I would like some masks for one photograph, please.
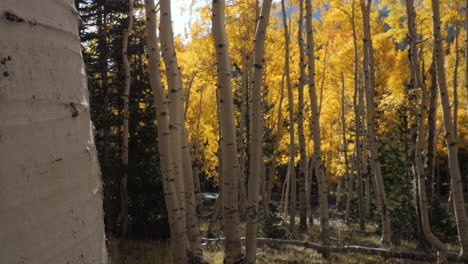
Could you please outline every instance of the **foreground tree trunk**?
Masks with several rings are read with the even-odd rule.
[[[363,54],[364,60],[363,64],[365,83],[366,97],[367,136],[370,153],[370,160],[371,170],[374,176],[375,182],[376,193],[382,220],[382,234],[381,241],[384,246],[390,245],[391,241],[391,225],[389,213],[387,209],[385,195],[383,179],[379,157],[378,148],[376,140],[375,123],[375,101],[374,103],[375,90],[374,59],[370,25],[370,20],[371,0],[367,0],[367,5],[364,0],[361,0],[361,8],[363,16],[363,44],[364,50]]]
[[[328,199],[328,188],[324,172],[321,147],[320,122],[320,116],[317,99],[315,83],[315,67],[314,44],[313,36],[312,13],[312,5],[311,0],[306,0],[306,21],[307,33],[308,55],[308,80],[310,101],[312,113],[312,127],[314,148],[313,161],[317,180],[319,196],[319,209],[321,233],[321,240],[323,244],[328,245],[329,243],[329,232]]]
[[[461,249],[460,253],[464,258],[468,258],[468,222],[464,206],[463,189],[462,181],[459,167],[458,152],[458,144],[456,134],[454,130],[453,122],[448,95],[446,76],[444,66],[445,65],[442,44],[439,0],[431,0],[432,5],[433,29],[433,36],[437,77],[442,108],[444,129],[446,138],[447,150],[449,165],[449,170],[453,189],[452,191],[455,216]]]
[[[152,88],[156,107],[156,118],[158,123],[157,127],[158,131],[158,141],[159,155],[161,167],[161,173],[165,199],[169,222],[171,237],[171,252],[174,264],[183,264],[187,263],[187,256],[184,254],[180,254],[180,252],[186,252],[185,243],[187,235],[184,228],[185,224],[181,216],[182,212],[177,209],[179,209],[176,189],[174,181],[174,176],[172,162],[170,140],[170,134],[168,112],[168,106],[169,102],[161,82],[161,77],[159,68],[160,64],[159,49],[157,43],[156,28],[156,14],[154,0],[145,0],[145,7],[147,18],[146,30],[148,50],[148,71],[150,84]]]
[[[414,162],[413,171],[418,188],[419,200],[419,213],[421,225],[424,236],[431,245],[439,251],[439,263],[447,263],[447,247],[432,233],[429,220],[428,207],[428,198],[426,192],[424,161],[422,155],[425,150],[425,122],[427,98],[427,90],[424,82],[421,80],[418,59],[417,42],[418,40],[416,28],[416,14],[413,0],[407,0],[406,4],[408,21],[409,54],[409,60],[411,75],[411,80],[413,89],[421,89],[421,99],[417,115],[416,116],[416,141],[414,149]]]
[[[217,83],[219,99],[218,104],[220,116],[221,130],[222,158],[222,175],[223,179],[222,194],[222,222],[223,232],[226,238],[224,263],[228,264],[243,263],[243,255],[241,249],[239,226],[238,195],[238,190],[239,164],[237,156],[237,145],[234,121],[234,110],[232,89],[231,82],[231,67],[226,31],[224,27],[225,21],[225,4],[224,0],[213,1],[213,8],[212,21],[214,41],[216,51],[217,73],[218,78]]]
[[[108,263],[105,241],[102,200],[103,187],[100,177],[100,171],[93,134],[86,78],[78,33],[80,19],[72,1],[58,0],[31,1],[3,0],[0,4],[0,63],[1,76],[0,81],[0,150],[0,191],[2,198],[0,204],[0,216],[2,224],[0,235],[3,242],[0,248],[0,263],[27,263],[48,264],[71,263]]]
[[[180,68],[179,69],[174,43],[170,5],[170,0],[160,0],[160,7],[161,13],[160,36],[162,54],[166,68],[166,73],[169,91],[170,107],[170,121],[172,153],[175,172],[175,178],[178,196],[180,210],[184,212],[189,243],[190,254],[194,260],[202,259],[201,238],[196,212],[196,204],[194,190],[193,171],[191,165],[191,161],[185,124],[183,101],[183,89]]]
[[[296,187],[295,160],[296,150],[295,145],[294,112],[294,100],[291,81],[290,74],[290,66],[289,62],[290,52],[289,44],[290,40],[284,0],[281,0],[285,44],[285,67],[284,65],[288,94],[289,127],[290,140],[289,145],[289,160],[288,164],[289,184],[290,189],[289,212],[290,219],[289,228],[289,232],[294,232],[295,228],[296,204],[297,198]],[[288,195],[286,190],[286,200]]]
[[[262,78],[264,67],[264,48],[267,28],[272,0],[264,0],[262,6],[257,22],[254,44],[253,57],[253,71],[251,81],[250,121],[249,160],[249,168],[248,191],[246,217],[246,254],[247,262],[252,264],[256,262],[256,249],[257,223],[259,195],[259,189],[263,156],[263,133],[261,89],[262,85]]]
[[[123,96],[123,103],[124,107],[123,112],[123,126],[121,154],[122,176],[120,184],[121,205],[120,220],[120,231],[122,236],[126,236],[128,225],[128,193],[127,189],[128,175],[128,161],[129,129],[129,101],[131,82],[131,74],[130,63],[128,57],[128,45],[130,32],[132,31],[134,18],[133,13],[133,0],[129,0],[128,3],[128,24],[126,29],[124,29],[122,48],[122,56],[125,73],[125,82]]]

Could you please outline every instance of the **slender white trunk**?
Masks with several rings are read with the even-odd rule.
[[[414,89],[421,89],[421,100],[416,120],[417,120],[416,131],[417,129],[417,136],[414,150],[414,160],[415,158],[413,169],[418,188],[419,199],[419,213],[421,221],[421,226],[424,236],[431,245],[439,251],[439,263],[447,263],[447,247],[432,233],[429,221],[428,206],[426,190],[424,162],[422,154],[424,152],[425,142],[425,121],[427,98],[427,90],[425,84],[420,78],[420,73],[418,59],[416,21],[416,14],[413,0],[407,0],[406,4],[408,20],[408,37],[410,42],[409,49],[409,59],[411,75],[411,79]]]
[[[263,159],[262,151],[263,145],[262,109],[261,105],[262,103],[261,96],[262,78],[264,67],[264,48],[267,28],[270,12],[272,0],[264,0],[257,22],[254,44],[254,51],[253,72],[251,81],[252,85],[251,90],[250,115],[249,168],[248,191],[246,217],[246,251],[247,263],[252,264],[256,262],[256,248],[258,205],[259,197],[259,186],[261,174],[261,170]]]
[[[183,95],[182,78],[177,59],[174,43],[171,15],[171,11],[170,0],[160,0],[161,17],[160,28],[161,49],[166,69],[166,74],[168,82],[170,105],[169,111],[170,115],[171,142],[172,148],[173,161],[175,172],[175,178],[178,195],[180,209],[184,211],[188,238],[190,244],[188,252],[194,260],[202,259],[201,238],[196,211],[196,204],[194,190],[193,171],[191,165],[190,149],[185,126],[185,121],[183,104],[184,100]]]
[[[284,33],[285,47],[285,64],[284,68],[286,80],[288,95],[289,126],[290,141],[289,144],[289,157],[288,168],[290,192],[289,212],[290,218],[289,230],[294,233],[295,227],[296,205],[297,196],[296,191],[295,159],[296,150],[295,146],[294,111],[294,100],[291,81],[290,74],[290,68],[289,59],[290,55],[289,42],[290,41],[285,7],[284,0],[281,0]]]
[[[299,8],[298,31],[297,41],[299,48],[299,66],[300,76],[298,82],[298,113],[297,117],[300,158],[299,165],[300,170],[298,179],[299,181],[299,195],[300,209],[299,213],[300,217],[300,230],[303,231],[307,230],[307,198],[306,193],[307,163],[308,160],[306,150],[306,146],[304,132],[304,86],[306,81],[304,49],[303,28],[303,20],[304,0],[300,0]]]
[[[225,27],[225,4],[224,0],[217,0],[212,2],[213,6],[212,20],[214,43],[216,51],[217,73],[217,84],[219,99],[218,103],[220,116],[223,172],[222,200],[223,210],[222,225],[224,234],[226,238],[224,263],[228,264],[241,263],[243,258],[241,248],[239,228],[238,193],[239,162],[237,156],[237,145],[234,121],[234,109],[231,79],[231,63],[229,55],[229,47]]]
[[[375,94],[375,84],[374,59],[370,25],[370,20],[371,0],[367,0],[367,5],[364,0],[361,0],[361,8],[363,16],[363,36],[364,60],[363,64],[364,72],[366,96],[366,104],[367,132],[367,136],[370,154],[370,160],[371,170],[375,180],[376,193],[382,220],[382,234],[381,241],[384,246],[390,245],[391,241],[391,225],[389,213],[387,209],[385,195],[383,179],[379,157],[378,149],[376,140],[375,123],[375,104],[374,100]]]
[[[133,13],[133,0],[128,0],[128,23],[127,27],[124,31],[122,45],[122,56],[125,73],[125,82],[123,96],[123,103],[124,107],[123,112],[123,122],[122,141],[120,157],[121,157],[122,172],[122,176],[120,184],[121,205],[120,220],[120,229],[122,236],[126,235],[128,227],[128,193],[127,189],[128,175],[128,161],[129,129],[129,101],[131,82],[131,74],[130,63],[128,57],[128,45],[130,32],[132,31],[134,18]]]
[[[145,0],[145,6],[147,18],[146,30],[148,50],[148,70],[151,86],[153,91],[156,108],[156,114],[158,134],[158,141],[159,155],[161,167],[161,172],[166,206],[168,214],[171,237],[171,252],[173,259],[173,263],[179,264],[183,264],[187,263],[187,256],[184,254],[180,254],[180,252],[186,252],[185,241],[187,235],[184,228],[185,224],[181,216],[182,212],[177,209],[179,209],[176,189],[174,181],[174,175],[173,171],[170,141],[170,135],[168,109],[169,102],[161,82],[159,48],[157,44],[156,28],[156,14],[154,0]]]
[[[313,161],[317,180],[319,196],[319,209],[321,233],[321,242],[326,245],[329,244],[329,228],[328,195],[328,188],[324,171],[321,146],[320,121],[320,116],[317,99],[315,81],[315,66],[314,43],[313,36],[312,13],[312,5],[311,0],[306,0],[306,19],[307,33],[308,55],[308,81],[310,101],[312,113],[312,124],[314,148]]]
[[[0,263],[27,263],[48,264],[71,263],[108,263],[105,241],[102,201],[102,183],[93,135],[94,131],[90,116],[89,96],[78,31],[80,18],[71,0],[45,0],[41,1],[1,0],[0,5],[0,121],[0,191],[1,195],[0,210],[1,232]]]
[[[432,5],[433,29],[433,36],[435,52],[436,71],[442,108],[443,120],[449,165],[449,170],[453,187],[453,202],[461,250],[460,254],[464,257],[468,257],[468,220],[466,214],[464,205],[462,180],[459,167],[458,152],[458,144],[456,134],[454,130],[452,115],[450,108],[444,63],[445,58],[443,53],[441,32],[440,11],[439,0],[431,0]]]

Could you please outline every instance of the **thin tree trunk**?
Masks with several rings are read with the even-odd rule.
[[[190,149],[188,145],[187,133],[185,127],[183,89],[180,68],[179,69],[174,43],[170,5],[170,0],[160,0],[160,6],[161,14],[160,35],[161,47],[163,59],[166,67],[166,73],[169,91],[170,107],[169,106],[170,116],[171,142],[174,168],[176,173],[175,174],[176,187],[179,186],[178,193],[179,205],[185,216],[186,225],[188,238],[190,245],[187,249],[191,249],[189,253],[191,258],[196,261],[202,259],[201,238],[196,211],[196,206],[194,190],[193,171],[191,165]]]
[[[297,40],[299,48],[299,67],[300,75],[298,83],[298,115],[297,115],[299,146],[300,157],[299,166],[300,171],[298,179],[299,183],[299,197],[300,207],[299,211],[300,219],[299,229],[303,231],[307,230],[307,214],[306,181],[308,171],[307,168],[308,157],[307,159],[306,146],[304,132],[304,86],[306,83],[305,63],[304,52],[303,25],[303,20],[304,0],[300,0],[299,8],[298,31],[298,35]]]
[[[459,167],[458,152],[458,144],[456,134],[454,130],[452,115],[450,109],[445,71],[444,68],[444,56],[442,46],[440,14],[439,0],[431,0],[432,5],[433,29],[433,33],[435,52],[436,70],[440,96],[442,106],[443,120],[447,146],[447,151],[449,163],[449,170],[453,185],[453,199],[455,215],[461,249],[460,253],[464,258],[468,257],[468,222],[464,205],[462,180]]]
[[[249,169],[247,209],[246,212],[246,252],[247,262],[252,264],[256,262],[256,251],[257,245],[256,241],[257,231],[258,202],[259,198],[259,186],[261,174],[261,164],[263,161],[263,135],[261,98],[262,78],[264,67],[264,48],[267,28],[270,12],[272,0],[264,0],[262,6],[258,20],[255,35],[253,57],[254,57],[253,72],[251,80],[252,85],[251,89],[250,116]]]
[[[290,52],[289,44],[290,42],[290,38],[288,28],[287,17],[285,7],[284,0],[281,0],[282,15],[284,32],[285,50],[285,64],[284,68],[286,80],[288,95],[289,126],[290,141],[289,146],[289,154],[288,171],[290,183],[290,201],[289,205],[290,207],[289,211],[290,221],[289,228],[290,232],[294,232],[295,228],[296,204],[297,196],[296,192],[296,188],[295,161],[296,150],[295,147],[294,114],[294,100],[291,81],[290,74],[290,66],[289,62]]]
[[[271,198],[274,181],[275,172],[277,161],[278,152],[282,129],[283,127],[283,118],[282,113],[283,109],[282,107],[284,95],[284,73],[283,75],[281,85],[280,97],[279,100],[278,107],[277,124],[277,128],[275,137],[274,150],[272,157],[271,164],[269,170],[269,174],[267,188],[267,194],[266,199],[267,197],[268,205]]]
[[[324,168],[322,158],[320,127],[320,116],[317,99],[315,83],[315,66],[314,43],[313,36],[312,13],[312,5],[311,0],[306,0],[306,19],[307,33],[308,55],[308,80],[310,101],[312,113],[312,124],[314,148],[313,160],[315,169],[319,192],[319,209],[321,232],[321,240],[323,244],[328,245],[329,243],[329,232],[328,199],[328,188],[324,172]]]
[[[129,101],[131,81],[131,71],[128,56],[128,49],[129,35],[133,28],[134,15],[133,14],[133,0],[128,0],[128,24],[126,29],[124,29],[122,48],[122,56],[125,72],[125,82],[123,94],[123,103],[124,107],[123,112],[123,121],[122,144],[120,156],[121,158],[122,172],[122,176],[120,184],[121,205],[120,218],[120,231],[122,236],[126,236],[128,225],[128,193],[127,189],[128,173],[128,161],[129,129]]]
[[[426,188],[427,198],[430,200],[433,196],[434,190],[433,183],[434,185],[435,170],[436,134],[436,130],[437,122],[436,118],[437,110],[437,78],[435,70],[435,62],[433,57],[433,62],[431,63],[430,72],[431,81],[430,88],[429,104],[428,113],[428,125],[427,148],[426,169],[425,173],[426,177]]]
[[[347,113],[346,108],[347,106],[345,94],[345,82],[344,75],[342,72],[342,95],[341,93],[342,101],[342,129],[343,145],[343,149],[345,161],[345,179],[347,179],[347,195],[345,213],[345,223],[349,225],[350,210],[351,206],[351,202],[354,190],[354,185],[353,187],[354,180],[351,173],[349,171],[348,145],[348,143],[346,136],[346,115]]]
[[[229,55],[229,47],[225,27],[225,4],[224,0],[213,1],[213,6],[212,23],[217,66],[217,85],[219,98],[218,107],[219,106],[221,135],[223,172],[222,173],[223,180],[222,193],[222,224],[223,232],[226,238],[224,263],[231,264],[242,263],[243,257],[241,246],[239,228],[238,193],[239,162],[237,156],[237,148],[236,133],[234,121],[234,110],[231,80],[231,63]]]
[[[148,71],[150,79],[150,84],[153,91],[156,108],[156,112],[158,135],[158,144],[162,179],[166,206],[169,218],[169,222],[171,235],[171,252],[173,259],[173,263],[182,264],[188,263],[186,254],[180,254],[180,252],[186,252],[185,243],[186,237],[185,224],[181,216],[182,212],[178,210],[178,202],[174,178],[171,153],[169,123],[167,106],[168,102],[167,96],[163,89],[159,67],[160,62],[159,53],[159,49],[157,43],[156,28],[156,12],[153,0],[146,0],[145,5],[147,20],[146,30],[148,50]]]
[[[420,73],[418,59],[416,21],[416,14],[413,0],[407,0],[406,4],[408,20],[408,37],[410,42],[409,49],[409,60],[411,75],[411,80],[413,89],[421,89],[421,100],[416,118],[416,136],[417,134],[414,150],[414,162],[413,171],[418,188],[419,199],[417,199],[419,202],[419,214],[423,235],[431,245],[438,250],[439,263],[447,263],[447,247],[432,233],[429,221],[427,196],[426,191],[424,164],[422,153],[426,151],[424,150],[425,128],[425,119],[427,99],[427,90],[425,84],[420,78]]]
[[[466,101],[466,112],[468,116],[468,0],[465,0],[464,17],[465,38],[464,52],[465,58],[465,83]]]
[[[455,48],[454,46],[455,52],[455,57],[453,75],[453,119],[454,131],[456,138],[458,134],[458,100],[458,78],[459,58],[459,54],[458,35],[459,31],[458,29],[458,25],[456,25],[455,28]]]
[[[363,16],[363,33],[364,61],[363,65],[365,77],[367,120],[367,135],[370,152],[370,160],[371,170],[374,175],[376,189],[376,193],[382,220],[382,234],[381,241],[384,246],[390,245],[392,232],[391,231],[391,225],[389,213],[387,209],[385,195],[383,179],[378,153],[378,148],[376,140],[375,125],[375,104],[374,100],[375,94],[375,85],[374,62],[373,48],[372,43],[370,25],[370,20],[371,0],[367,0],[367,5],[364,0],[361,0],[361,8]]]
[[[353,32],[353,49],[354,53],[353,62],[353,77],[354,85],[353,104],[355,120],[355,163],[357,178],[357,191],[359,214],[359,222],[360,230],[365,230],[365,215],[364,208],[363,185],[363,181],[362,177],[363,167],[362,142],[361,138],[363,129],[362,122],[362,114],[360,110],[362,108],[363,100],[360,100],[361,96],[359,95],[362,94],[359,83],[359,70],[358,49],[356,28],[355,17],[355,0],[352,0],[352,11],[351,20]]]

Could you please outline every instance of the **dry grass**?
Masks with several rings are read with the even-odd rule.
[[[300,264],[305,263],[311,264],[328,263],[356,263],[371,264],[384,263],[388,264],[399,263],[417,264],[426,262],[420,262],[398,259],[386,259],[381,257],[356,254],[332,254],[328,259],[324,259],[320,254],[313,250],[289,246],[277,249],[273,249],[265,247],[257,249],[258,259],[257,263],[279,264],[292,263]],[[112,239],[109,244],[109,248],[112,264],[160,264],[170,263],[169,243],[166,241],[119,241]],[[374,227],[368,224],[366,227],[367,232],[359,232],[356,223],[348,226],[340,221],[333,220],[331,223],[331,230],[332,244],[337,245],[358,245],[370,247],[379,247],[379,236],[372,232]],[[222,264],[224,255],[221,244],[207,244],[205,247],[204,256],[205,260],[211,264]],[[314,242],[318,242],[320,228],[317,224],[309,227],[308,234],[294,234],[294,239],[308,240]],[[400,245],[394,247],[394,249],[403,250],[414,250],[417,244],[413,241],[402,240]],[[202,222],[201,227],[203,236],[206,234],[207,222]],[[450,250],[458,251],[458,246],[454,244],[449,245]],[[241,235],[245,231],[244,226],[241,226]],[[288,223],[284,222],[285,229]]]

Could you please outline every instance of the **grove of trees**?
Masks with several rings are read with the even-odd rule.
[[[468,221],[465,202],[468,181],[468,0],[243,0],[183,1],[184,10],[174,11],[174,0],[56,0],[52,1],[2,0],[0,4],[0,185],[0,242],[0,263],[109,263],[115,250],[123,253],[126,241],[170,240],[170,263],[211,263],[209,244],[221,245],[223,264],[268,263],[258,248],[278,250],[299,247],[314,250],[325,260],[333,261],[334,255],[356,253],[367,257],[401,258],[409,261],[468,262]],[[177,30],[180,13],[192,17],[183,31]],[[372,243],[362,237],[380,238]],[[301,263],[290,257],[286,263]]]

